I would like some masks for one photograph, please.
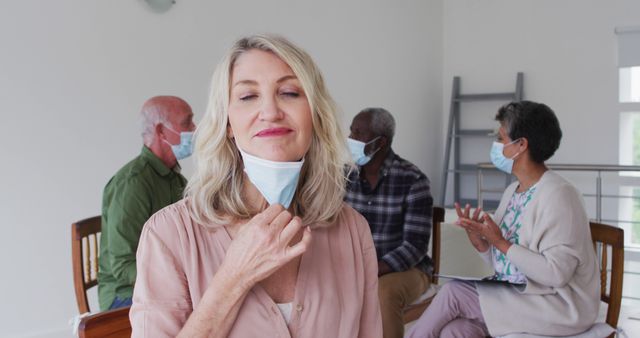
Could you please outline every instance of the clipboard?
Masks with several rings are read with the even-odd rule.
[[[516,283],[505,280],[496,279],[494,275],[483,277],[477,277],[461,276],[441,274],[433,274],[439,278],[454,280],[467,281],[486,283],[510,285],[521,287],[525,287],[527,283]]]

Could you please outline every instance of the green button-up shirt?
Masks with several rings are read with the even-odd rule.
[[[136,277],[136,252],[140,235],[144,224],[154,213],[168,205],[176,202],[181,199],[187,181],[179,172],[179,164],[173,170],[169,168],[144,145],[141,154],[127,164],[116,173],[107,184],[103,194],[102,217],[102,232],[100,242],[100,254],[98,280],[98,290],[99,300],[101,311],[109,308],[116,296],[122,298],[131,298]]]

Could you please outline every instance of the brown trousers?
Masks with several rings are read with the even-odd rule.
[[[423,272],[415,268],[406,271],[390,273],[379,277],[379,296],[382,318],[384,338],[402,338],[404,334],[403,312],[404,308],[413,302],[428,289],[430,282],[429,277]]]

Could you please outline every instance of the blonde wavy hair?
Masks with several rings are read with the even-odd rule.
[[[313,135],[310,148],[307,152],[291,207],[294,214],[301,217],[304,224],[316,227],[327,226],[334,223],[342,207],[347,176],[353,168],[346,145],[346,140],[338,122],[336,105],[325,86],[320,70],[306,52],[283,37],[267,35],[256,35],[238,39],[214,71],[206,115],[197,127],[195,144],[196,170],[186,189],[186,197],[190,198],[190,216],[200,224],[214,227],[253,217],[261,211],[247,205],[243,196],[243,186],[250,182],[244,174],[242,158],[234,141],[228,135],[228,112],[231,76],[235,62],[245,52],[256,49],[273,53],[288,64],[300,82],[308,100],[312,114]]]

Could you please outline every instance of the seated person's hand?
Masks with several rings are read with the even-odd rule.
[[[506,254],[512,243],[507,240],[503,237],[502,232],[499,227],[486,212],[481,217],[477,208],[472,218],[464,217],[459,218],[456,223],[465,229],[471,241],[472,236],[480,245],[478,246],[472,239],[472,243],[477,250],[484,253],[489,247],[490,244],[505,254]],[[468,215],[469,209],[468,203],[465,208],[465,212],[459,209],[459,205],[456,206],[457,210],[461,211],[463,216]],[[485,248],[484,243],[488,244],[485,250],[480,250]]]
[[[472,215],[470,215],[470,210],[471,208],[469,204],[466,204],[464,209],[462,209],[459,203],[455,201],[454,205],[458,216],[458,220],[456,220],[455,224],[464,228],[470,241],[474,247],[478,252],[485,252],[489,250],[490,246],[489,242],[484,238],[482,234],[477,231],[473,231],[463,224],[467,224],[471,222],[476,223],[482,222],[480,215],[482,211],[482,208],[476,208]]]

